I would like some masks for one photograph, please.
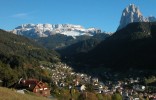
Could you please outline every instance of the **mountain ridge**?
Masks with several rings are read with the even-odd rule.
[[[81,35],[83,36],[76,36],[75,38],[71,36],[67,36],[62,34],[57,34],[52,36],[46,37],[37,38],[36,41],[36,42],[49,49],[53,49],[57,50],[59,49],[63,49],[71,45],[73,45],[79,42],[87,40],[93,38],[95,38],[99,40],[104,40],[102,39],[111,35],[104,33],[99,33],[97,34],[96,34],[93,36]]]
[[[101,34],[97,34],[90,38],[83,40],[80,41],[70,45],[61,49],[57,50],[60,54],[61,55],[64,57],[65,55],[66,59],[68,56],[69,58],[74,56],[75,55],[82,53],[84,53],[88,52],[98,45],[99,43],[109,37],[111,35],[102,33]]]
[[[90,28],[86,29],[79,25],[67,24],[24,24],[22,25],[17,27],[10,32],[13,32],[15,34],[23,35],[27,37],[33,38],[40,37],[46,37],[51,36],[57,34],[61,34],[69,36],[74,36],[72,37],[84,35],[92,36],[98,33],[101,33],[101,30],[99,29],[94,28]]]
[[[106,39],[99,44],[92,50],[82,55],[77,55],[75,59],[76,59],[75,62],[78,62],[83,64],[81,65],[96,66],[101,66],[116,69],[120,69],[122,68],[124,70],[131,68],[140,69],[150,69],[155,68],[154,66],[156,65],[155,61],[154,61],[156,53],[155,52],[156,49],[154,45],[156,44],[155,37],[156,39],[156,22],[137,22],[135,23],[131,23],[129,24],[124,28],[118,31],[111,36]],[[122,34],[124,36],[121,38]]]

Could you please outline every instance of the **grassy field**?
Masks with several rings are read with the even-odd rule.
[[[33,95],[25,94],[17,93],[16,91],[6,88],[0,87],[0,100],[51,100],[53,99],[44,98],[46,97],[41,97]]]

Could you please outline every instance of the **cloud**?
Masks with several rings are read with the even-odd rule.
[[[18,13],[13,15],[10,17],[17,18],[28,18],[29,14],[27,13]]]

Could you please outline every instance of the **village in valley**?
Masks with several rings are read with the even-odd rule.
[[[0,100],[156,100],[156,0],[1,0],[0,31]]]
[[[82,94],[90,92],[97,94],[108,95],[113,95],[117,93],[122,97],[122,100],[140,100],[140,98],[143,98],[147,100],[156,100],[156,91],[153,89],[152,89],[144,84],[142,79],[138,77],[134,79],[135,78],[128,78],[125,80],[116,80],[118,79],[101,81],[98,77],[93,77],[84,73],[80,73],[74,72],[73,68],[65,64],[60,62],[60,63],[52,65],[51,65],[50,69],[49,67],[39,66],[43,69],[49,70],[52,72],[51,77],[51,83],[45,83],[36,79],[23,79],[21,78],[16,86],[18,92],[23,93],[21,89],[26,90],[36,93],[35,94],[44,96],[49,97],[50,95],[55,97],[56,96],[61,95],[63,94],[62,90],[68,91],[68,93],[72,99],[74,95],[78,94]],[[106,72],[105,77],[106,77],[111,79],[112,77],[116,78],[116,75],[112,76],[114,75],[108,74]]]

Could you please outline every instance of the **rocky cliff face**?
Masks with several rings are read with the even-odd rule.
[[[154,16],[148,17],[147,18],[143,16],[141,12],[138,7],[133,4],[131,4],[123,10],[120,22],[120,24],[117,30],[120,30],[121,29],[130,23],[137,22],[151,22],[156,21],[156,18]]]
[[[123,10],[121,18],[119,28],[118,26],[118,30],[122,29],[124,27],[128,24],[134,22],[145,22],[146,21],[139,9],[133,4],[131,4]]]

